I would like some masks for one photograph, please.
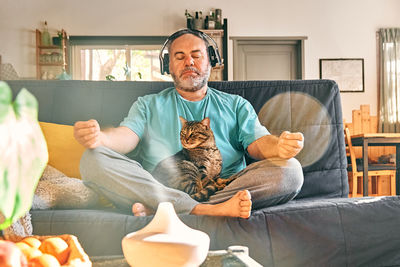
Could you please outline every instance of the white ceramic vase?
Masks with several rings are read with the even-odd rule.
[[[186,266],[184,267],[199,266],[205,259],[209,249],[210,238],[206,233],[190,228],[181,221],[176,214],[172,204],[167,202],[160,203],[153,219],[150,223],[140,230],[129,234],[124,237],[122,241],[122,247],[124,256],[130,266],[135,267],[146,267],[150,266],[155,267],[160,266],[165,267],[169,267]]]

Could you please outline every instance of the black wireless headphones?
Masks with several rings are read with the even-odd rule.
[[[218,64],[221,65],[222,63],[217,44],[210,36],[205,33],[198,30],[190,29],[182,29],[170,35],[164,43],[160,51],[159,57],[160,63],[160,71],[164,76],[164,73],[170,74],[169,67],[169,53],[163,53],[166,47],[176,39],[181,36],[185,34],[191,34],[196,36],[200,38],[206,42],[209,61],[212,67],[214,67]],[[210,43],[211,40],[212,46]]]

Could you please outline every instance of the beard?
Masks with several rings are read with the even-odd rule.
[[[201,71],[194,67],[188,67],[184,69],[177,76],[175,73],[171,73],[172,79],[173,77],[175,87],[184,91],[189,92],[194,92],[199,90],[205,86],[206,85],[210,75],[211,68],[210,64],[204,72],[202,72]],[[182,74],[186,71],[192,71],[196,73],[198,75],[194,77],[190,76],[189,76],[185,78],[182,78]]]

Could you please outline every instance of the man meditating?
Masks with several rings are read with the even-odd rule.
[[[157,94],[153,94],[137,98],[126,117],[117,128],[100,129],[98,122],[94,120],[76,122],[74,126],[74,135],[77,141],[87,148],[82,157],[80,171],[85,184],[106,197],[117,207],[126,210],[131,210],[135,216],[144,216],[153,214],[159,203],[167,201],[172,203],[177,213],[248,218],[252,210],[284,203],[294,198],[300,190],[303,183],[303,175],[300,163],[294,157],[302,150],[304,139],[302,133],[283,132],[279,137],[271,135],[265,127],[261,125],[253,108],[249,102],[240,96],[228,94],[208,87],[207,82],[211,71],[212,49],[207,35],[198,31],[186,29],[175,33],[168,38],[164,46],[168,49],[169,67],[161,60],[162,67],[171,73],[175,87],[166,89]],[[209,117],[210,127],[214,134],[216,144],[222,156],[221,178],[235,178],[231,183],[211,196],[206,202],[198,202],[183,191],[166,186],[161,182],[162,177],[155,178],[151,173],[159,162],[181,150],[180,131],[182,126],[181,117],[188,121],[200,121]],[[138,153],[141,163],[124,156],[135,149]],[[246,166],[245,153],[258,161]]]

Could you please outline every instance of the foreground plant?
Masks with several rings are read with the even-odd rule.
[[[48,159],[47,145],[40,127],[37,120],[38,116],[38,103],[35,97],[24,88],[18,94],[14,102],[12,100],[12,92],[8,85],[4,82],[0,81],[0,212],[5,218],[0,224],[0,230],[7,228],[15,221],[28,212],[31,206],[34,192],[39,179],[47,163]]]

